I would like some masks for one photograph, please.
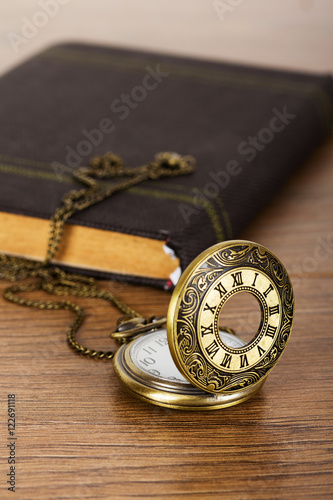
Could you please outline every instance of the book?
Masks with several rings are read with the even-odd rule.
[[[159,151],[174,151],[182,155],[191,155],[197,160],[194,174],[167,180],[146,181],[73,215],[66,224],[64,239],[54,262],[69,269],[102,277],[112,277],[170,288],[176,283],[181,273],[196,255],[216,242],[236,237],[331,132],[333,111],[333,85],[331,76],[282,71],[107,47],[78,44],[63,44],[50,47],[2,77],[0,85],[0,252],[42,260],[46,253],[49,221],[67,190],[81,188],[81,184],[72,177],[74,168],[88,164],[90,158],[111,151],[121,156],[130,168],[150,162]]]

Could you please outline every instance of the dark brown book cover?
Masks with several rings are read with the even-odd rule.
[[[333,88],[331,76],[285,72],[103,47],[69,44],[52,47],[0,78],[0,220],[2,225],[0,251],[24,254],[27,238],[37,241],[37,231],[23,221],[47,221],[59,205],[62,196],[69,190],[82,187],[70,176],[73,169],[88,162],[91,157],[111,151],[121,156],[128,166],[139,166],[153,159],[155,154],[164,150],[196,157],[197,166],[194,174],[162,181],[145,182],[72,216],[67,225],[100,230],[103,243],[96,243],[95,236],[82,236],[86,252],[97,265],[63,260],[63,264],[103,277],[114,276],[167,287],[171,286],[167,270],[161,275],[150,268],[150,242],[160,243],[160,258],[164,258],[163,243],[172,249],[176,257],[174,267],[183,270],[198,253],[218,241],[236,237],[331,131]],[[141,262],[137,270],[116,264],[113,268],[102,266],[108,253],[117,248],[116,235],[125,235],[117,255]],[[46,249],[46,234],[40,252]],[[103,245],[103,258],[97,251]],[[12,215],[23,217],[13,222]],[[172,277],[177,281],[178,269]]]

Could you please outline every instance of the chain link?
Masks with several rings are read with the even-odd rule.
[[[73,214],[104,200],[117,192],[123,191],[146,180],[154,180],[167,177],[175,177],[193,172],[195,165],[194,157],[188,156],[182,157],[175,153],[164,152],[157,154],[152,162],[139,167],[130,169],[124,166],[120,157],[112,153],[93,158],[87,167],[81,167],[73,172],[74,178],[85,185],[84,189],[70,191],[63,196],[61,205],[55,212],[51,219],[48,245],[45,260],[40,262],[29,259],[0,254],[0,277],[12,281],[22,280],[28,278],[36,278],[35,282],[22,285],[16,285],[6,288],[4,292],[4,298],[9,301],[22,306],[37,308],[43,310],[69,310],[75,313],[76,317],[67,334],[67,342],[77,352],[90,357],[100,359],[112,359],[115,352],[108,352],[92,350],[80,344],[75,337],[85,318],[84,308],[69,300],[51,301],[36,300],[20,297],[20,293],[41,290],[53,295],[66,297],[71,296],[95,298],[105,300],[115,307],[128,318],[143,318],[140,314],[127,305],[113,293],[101,289],[94,278],[79,275],[66,272],[51,264],[61,244],[65,223]],[[108,180],[112,178],[113,182],[98,182],[98,180]]]

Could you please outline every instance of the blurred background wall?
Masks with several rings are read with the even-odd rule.
[[[228,61],[302,70],[325,71],[333,72],[333,0],[100,0],[13,0],[0,3],[0,72],[3,73],[46,46],[63,41],[80,41],[145,49]]]

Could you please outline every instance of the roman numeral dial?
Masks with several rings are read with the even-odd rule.
[[[179,299],[171,301],[172,314],[177,318],[173,325],[175,333],[170,348],[194,385],[210,392],[217,393],[243,391],[249,386],[258,384],[278,360],[290,332],[292,323],[293,302],[292,289],[289,278],[280,261],[267,249],[254,243],[237,240],[215,245],[199,256],[183,275],[177,285],[174,293],[179,295]],[[260,317],[256,327],[251,326],[250,313],[239,301],[231,303],[236,295],[248,293],[256,299]],[[232,318],[243,316],[248,320],[243,329],[246,340],[242,340]],[[220,325],[224,325],[229,336],[220,331]],[[231,315],[224,308],[227,303]],[[237,308],[245,308],[238,312]],[[235,334],[230,333],[234,328]]]
[[[227,372],[245,372],[267,356],[276,337],[280,321],[281,301],[275,285],[271,281],[268,276],[256,268],[245,267],[240,270],[231,271],[222,275],[206,293],[200,309],[200,333],[199,340],[204,357],[217,368],[222,369]],[[224,344],[219,333],[219,315],[223,325],[227,323],[223,319],[223,307],[229,299],[239,293],[250,293],[255,297],[262,312],[262,319],[259,331],[253,331],[253,339],[237,348]]]

